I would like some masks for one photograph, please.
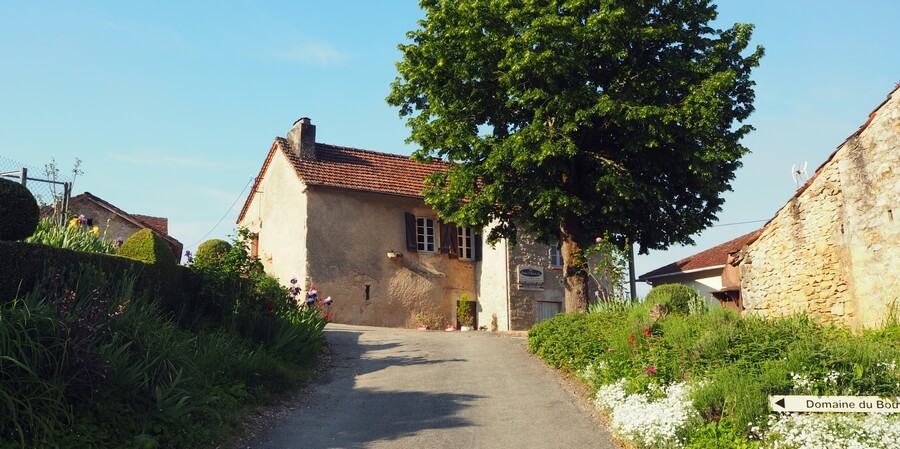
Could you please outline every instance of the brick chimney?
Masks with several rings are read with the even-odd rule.
[[[287,133],[287,139],[294,154],[302,159],[309,160],[317,160],[315,144],[316,127],[313,125],[308,117],[304,117],[294,122],[292,129]]]

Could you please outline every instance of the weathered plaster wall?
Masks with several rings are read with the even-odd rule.
[[[436,218],[436,214],[419,199],[310,186],[306,194],[310,217],[307,238],[309,281],[317,287],[321,295],[330,295],[334,300],[334,321],[340,323],[395,327],[412,327],[416,322],[417,313],[433,317],[439,324],[454,323],[456,302],[462,294],[467,294],[470,300],[477,301],[475,282],[475,262],[453,259],[443,254],[413,253],[406,251],[404,212]],[[386,254],[391,250],[403,253],[402,257],[390,260]],[[365,297],[367,284],[369,288],[369,299]]]
[[[818,171],[808,186],[776,214],[756,241],[746,247],[741,267],[743,300],[747,313],[769,316],[781,316],[803,312],[826,321],[857,327],[878,326],[900,294],[900,227],[896,218],[900,196],[900,95],[896,90],[887,103],[880,108],[862,132],[849,138]]]
[[[519,233],[517,245],[509,247],[509,258],[508,274],[509,286],[510,320],[510,330],[528,330],[538,321],[537,307],[539,301],[546,302],[560,303],[560,311],[566,312],[564,304],[564,292],[562,284],[562,270],[550,268],[550,249],[548,245],[536,242],[532,236],[525,233]],[[544,290],[521,290],[517,288],[517,269],[518,265],[530,265],[544,267]]]
[[[483,255],[482,260],[476,268],[476,277],[478,281],[478,296],[479,300],[477,310],[479,326],[486,326],[489,331],[509,331],[508,296],[509,292],[507,276],[510,274],[507,262],[508,243],[504,239],[492,247],[486,242],[486,231],[483,236]]]
[[[291,277],[297,276],[300,283],[304,284],[307,274],[306,251],[305,244],[307,231],[307,198],[303,193],[306,187],[298,178],[292,165],[282,152],[276,151],[266,170],[262,175],[259,191],[255,194],[240,225],[259,235],[259,257],[267,273],[280,280],[284,285],[288,285]]]

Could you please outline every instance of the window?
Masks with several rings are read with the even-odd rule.
[[[434,220],[429,218],[417,217],[416,220],[416,235],[417,251],[426,252],[435,253],[435,225]]]
[[[460,259],[469,260],[474,260],[474,234],[471,228],[465,227],[457,227],[458,245],[458,255]]]
[[[254,258],[259,258],[259,237],[258,233],[253,233],[250,246],[250,256]]]
[[[560,244],[555,245],[551,245],[550,250],[550,267],[563,267],[563,259]]]

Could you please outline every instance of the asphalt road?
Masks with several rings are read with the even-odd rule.
[[[349,326],[329,324],[325,331],[331,347],[333,365],[287,417],[260,435],[249,447],[263,449],[308,448],[617,448],[605,427],[592,417],[589,405],[537,359],[528,353],[525,337],[477,332],[446,332]]]

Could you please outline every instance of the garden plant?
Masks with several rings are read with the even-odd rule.
[[[900,394],[900,339],[900,324],[893,320],[881,328],[854,332],[804,315],[769,319],[742,316],[717,306],[708,310],[679,288],[667,287],[651,294],[653,300],[614,308],[598,308],[589,313],[559,315],[535,326],[529,333],[529,349],[552,366],[574,374],[591,388],[595,405],[607,415],[613,431],[630,446],[638,448],[820,448],[824,447],[893,448],[900,439],[900,416],[892,414],[780,414],[769,411],[769,395],[848,395],[894,397]],[[651,309],[662,302],[675,311],[661,318],[651,317]]]
[[[106,448],[218,447],[234,436],[247,405],[262,404],[276,394],[300,385],[311,377],[310,363],[324,342],[322,315],[291,307],[286,290],[263,272],[246,252],[246,231],[242,230],[219,267],[191,268],[174,266],[147,239],[129,256],[154,262],[131,262],[122,266],[143,266],[139,270],[109,271],[89,263],[50,267],[33,289],[0,301],[0,447]],[[163,263],[168,281],[182,286],[178,300],[159,296],[173,289],[145,287],[147,274],[158,270]]]

